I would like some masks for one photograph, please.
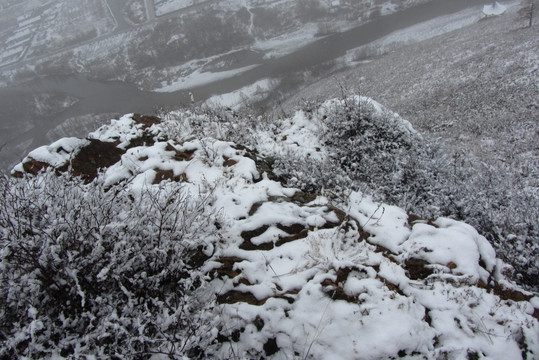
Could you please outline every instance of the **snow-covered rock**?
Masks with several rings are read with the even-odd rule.
[[[262,159],[257,152],[227,141],[210,138],[170,138],[167,132],[174,123],[130,114],[94,132],[86,139],[64,139],[31,153],[13,172],[20,177],[28,171],[28,164],[35,160],[44,168],[49,167],[83,176],[86,182],[101,181],[108,187],[128,183],[130,191],[138,192],[166,181],[181,182],[192,197],[213,196],[209,205],[220,214],[218,235],[207,245],[202,268],[214,292],[219,325],[209,335],[216,339],[205,351],[207,357],[218,358],[386,359],[400,357],[412,359],[469,358],[507,359],[539,357],[539,297],[517,287],[507,276],[508,268],[497,256],[488,241],[469,225],[446,218],[424,219],[393,206],[376,203],[367,195],[353,191],[339,208],[319,194],[307,194],[270,179],[261,165]],[[297,113],[282,130],[287,147],[294,146],[312,156],[324,156],[324,148],[311,135],[317,131],[302,113]],[[99,149],[110,155],[105,161],[96,161]],[[402,127],[413,133],[408,123],[400,123]],[[93,164],[79,164],[85,158]],[[90,171],[85,165],[95,166]]]

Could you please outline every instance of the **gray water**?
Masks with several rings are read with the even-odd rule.
[[[169,93],[160,93],[143,91],[131,84],[118,81],[91,81],[83,74],[37,78],[25,84],[6,88],[0,88],[0,168],[6,169],[22,158],[29,150],[50,142],[46,132],[70,118],[88,114],[152,113],[159,107],[176,107],[190,103],[190,91],[197,101],[202,101],[213,95],[227,93],[265,78],[282,78],[299,71],[305,71],[344,55],[349,50],[367,44],[393,32],[436,17],[456,12],[466,8],[483,4],[489,1],[481,0],[436,0],[411,8],[398,13],[378,18],[371,22],[348,31],[323,38],[280,58],[269,59],[250,70],[231,78],[217,81],[213,83],[186,90]],[[24,100],[41,93],[67,94],[78,99],[77,103],[62,111],[54,114],[35,115]],[[110,1],[112,13],[118,12],[119,1]],[[132,25],[125,23],[118,23],[117,31],[124,30]],[[73,136],[81,136],[74,131]]]

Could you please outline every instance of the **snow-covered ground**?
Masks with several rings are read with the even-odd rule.
[[[352,54],[341,64],[378,54],[367,62],[359,62],[350,68],[316,81],[286,100],[282,105],[286,109],[293,109],[305,98],[325,98],[337,96],[346,88],[374,98],[405,117],[427,138],[442,146],[446,155],[459,159],[459,168],[484,175],[466,176],[455,192],[469,199],[480,191],[491,192],[486,198],[492,199],[507,194],[506,200],[501,200],[508,208],[497,210],[488,205],[473,216],[498,222],[504,230],[490,237],[497,245],[501,256],[510,259],[532,286],[537,286],[536,273],[538,238],[518,227],[539,211],[535,171],[522,173],[521,169],[537,169],[536,134],[534,130],[538,125],[537,102],[539,96],[537,23],[530,27],[526,9],[517,1],[498,3],[507,7],[502,15],[493,17],[484,15],[481,8],[463,20],[476,18],[478,14],[482,18],[462,28],[405,46],[400,46],[397,37],[381,55],[376,48],[366,49],[363,53]],[[475,182],[480,178],[487,179],[493,175],[499,178],[492,183],[480,185]],[[414,31],[401,41],[425,36]],[[425,33],[437,30],[434,23],[424,29]],[[439,24],[441,28],[452,25],[444,21]],[[515,200],[522,193],[522,200]],[[485,226],[484,232],[493,227]]]
[[[266,58],[279,57],[291,53],[295,50],[313,41],[317,40],[316,35],[318,32],[318,26],[315,24],[307,24],[293,33],[289,33],[273,38],[266,40],[259,40],[251,47],[256,51],[262,51],[266,52],[265,56]]]
[[[328,151],[320,138],[325,116],[340,100],[324,103],[319,111],[309,114],[300,111],[258,133],[252,127],[245,131],[259,144],[258,153],[214,136],[225,133],[226,126],[242,126],[242,118],[230,123],[212,121],[212,115],[186,112],[170,113],[162,123],[128,114],[91,133],[87,139],[66,138],[32,152],[15,170],[17,176],[40,165],[68,169],[72,161],[91,144],[107,143],[122,153],[121,158],[94,175],[98,180],[85,186],[105,185],[109,190],[118,184],[117,192],[128,191],[134,199],[153,189],[172,189],[177,180],[181,185],[181,192],[195,198],[202,197],[212,199],[200,211],[218,215],[218,235],[199,238],[206,259],[200,267],[214,296],[204,293],[204,302],[213,304],[201,318],[213,318],[212,326],[195,335],[209,338],[203,350],[206,357],[223,359],[227,358],[378,359],[403,357],[408,359],[471,358],[501,359],[536,358],[539,353],[538,295],[521,290],[507,278],[509,267],[501,261],[488,241],[469,225],[446,218],[426,219],[409,215],[400,208],[376,202],[362,192],[350,191],[346,198],[332,200],[319,194],[306,194],[269,178],[272,174],[262,170],[263,156],[280,157],[294,150],[301,153],[311,153],[316,161],[322,161]],[[363,97],[364,102],[371,103],[375,116],[388,116],[381,105]],[[87,342],[72,349],[79,357],[91,350]],[[413,131],[408,123],[393,114],[391,118],[395,125]],[[8,345],[15,346],[32,333],[22,331]],[[137,291],[128,295],[132,310],[141,306],[135,299]],[[109,268],[103,268],[98,277],[103,281],[109,278]],[[31,308],[31,316],[38,322],[38,304]],[[124,314],[105,321],[122,323]],[[93,304],[93,295],[88,291],[83,299]],[[174,355],[186,355],[174,345]],[[166,359],[165,355],[154,355],[152,359]],[[163,325],[162,330],[168,334],[170,327]],[[95,324],[106,320],[92,318]],[[155,351],[162,350],[154,341]],[[197,228],[190,239],[196,239]],[[79,294],[85,285],[78,285]],[[111,220],[114,227],[119,218]],[[171,313],[178,309],[166,308]]]
[[[493,4],[483,6],[483,13],[488,16],[495,16],[503,14],[506,10],[507,6],[505,5],[500,4],[494,0]]]
[[[204,102],[211,107],[216,107],[223,106],[238,109],[247,106],[251,103],[264,99],[269,91],[276,87],[277,80],[268,79],[264,79],[230,93],[212,96]]]
[[[177,11],[190,6],[196,2],[193,0],[158,0],[154,1],[155,5],[155,12],[157,16],[161,16],[171,12]]]
[[[230,78],[256,67],[258,65],[251,65],[242,68],[231,70],[216,72],[204,72],[199,68],[188,75],[175,81],[170,84],[154,90],[157,92],[172,92],[196,87],[208,84],[220,80]]]

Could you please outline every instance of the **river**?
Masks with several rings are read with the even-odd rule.
[[[197,101],[202,101],[213,95],[228,93],[265,78],[281,78],[298,71],[304,71],[344,55],[347,51],[372,42],[393,32],[439,16],[450,14],[466,8],[484,4],[487,0],[435,0],[397,13],[381,17],[345,32],[327,36],[301,48],[290,54],[277,58],[268,59],[255,67],[236,76],[193,88],[169,93],[160,93],[141,90],[131,84],[118,81],[91,81],[83,74],[37,78],[25,84],[0,89],[0,129],[6,129],[0,135],[0,167],[5,169],[11,166],[30,150],[36,147],[51,142],[46,133],[68,119],[88,114],[121,113],[151,113],[158,107],[176,106],[189,103],[190,99],[189,92],[193,93]],[[27,105],[22,99],[47,92],[68,94],[80,100],[66,109],[53,115],[34,116],[29,121]],[[131,25],[119,22],[118,26],[122,29]],[[114,6],[118,2],[112,1],[113,7],[110,11],[117,12]],[[73,128],[73,136],[82,136]]]

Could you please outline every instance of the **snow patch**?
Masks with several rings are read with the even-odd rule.
[[[506,6],[495,1],[492,4],[488,5],[484,5],[482,12],[486,15],[489,16],[497,16],[502,14],[506,11],[507,7]]]
[[[241,68],[232,70],[217,72],[204,72],[199,69],[185,77],[181,78],[166,86],[153,90],[156,92],[173,92],[192,88],[209,84],[221,80],[230,78],[257,67],[259,65],[251,65]]]
[[[205,103],[210,106],[220,106],[229,107],[233,109],[238,109],[248,104],[249,103],[265,97],[268,92],[275,87],[275,80],[269,79],[262,79],[250,85],[243,87],[240,89],[233,92],[220,95],[216,95],[209,98]]]

